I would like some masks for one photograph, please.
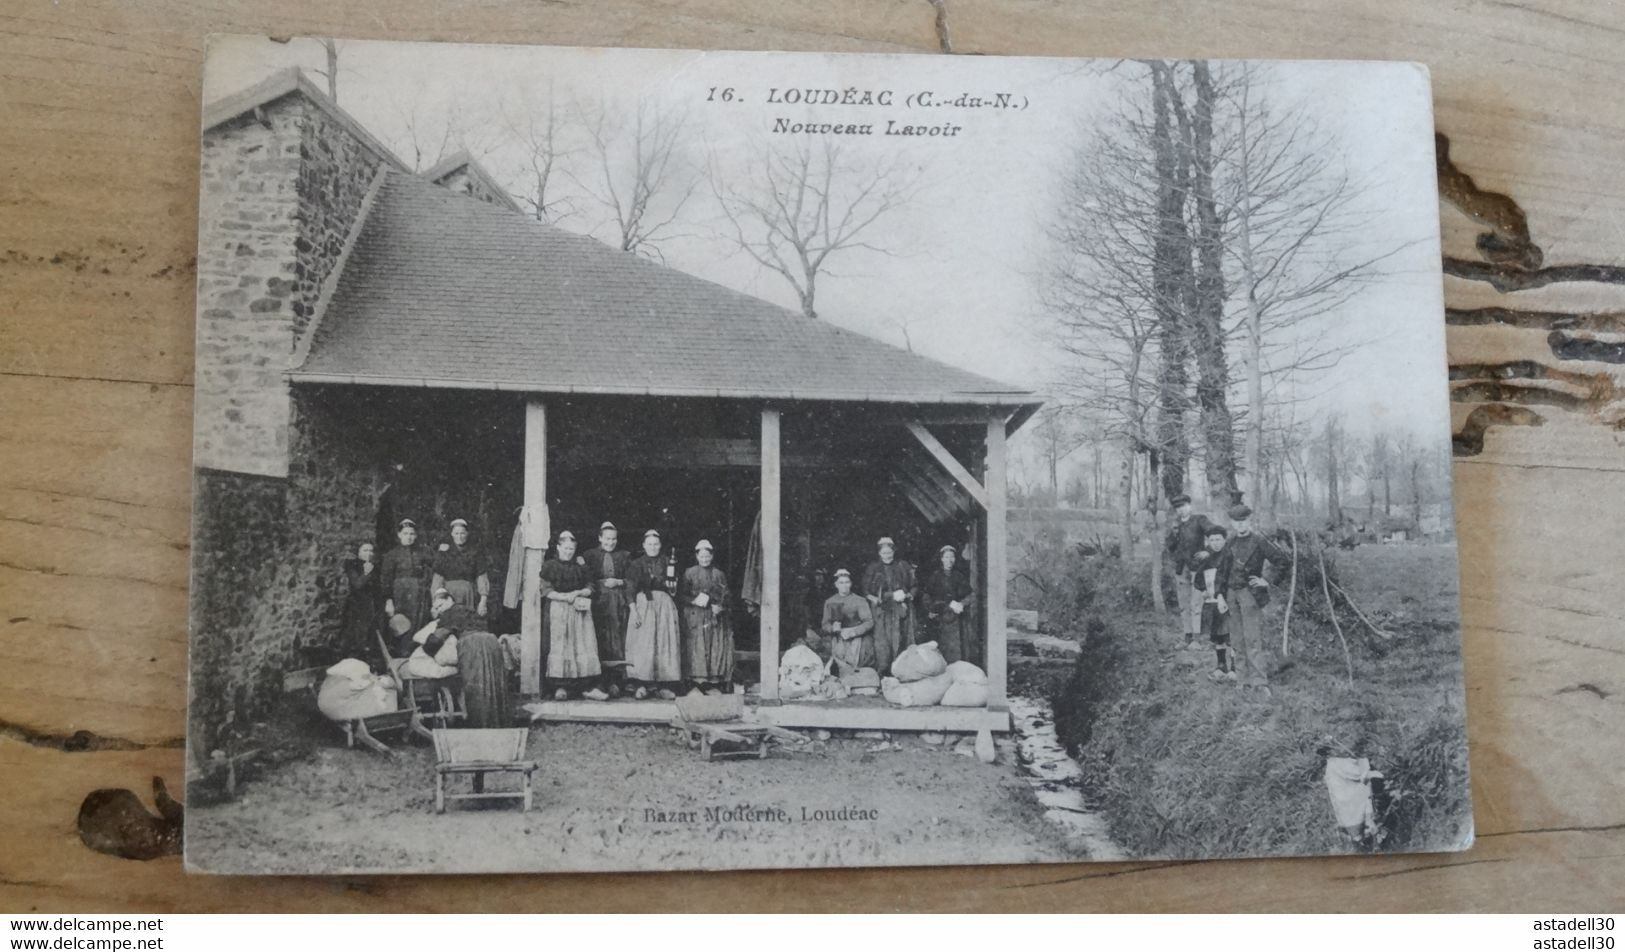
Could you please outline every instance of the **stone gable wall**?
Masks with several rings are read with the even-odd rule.
[[[373,534],[372,468],[362,456],[366,436],[291,389],[285,377],[300,334],[307,330],[324,281],[330,274],[383,158],[328,113],[298,92],[204,132],[201,150],[191,623],[192,670],[189,718],[203,756],[228,710],[241,720],[260,717],[280,694],[282,676],[291,669],[336,660],[325,656],[345,598],[340,564],[356,538]]]
[[[304,111],[298,99],[290,96],[206,132],[201,143],[198,272],[198,322],[196,343],[194,464],[201,467],[266,476],[286,475],[288,403],[285,373],[294,333],[288,303],[298,285],[294,247],[299,228],[299,170]]]

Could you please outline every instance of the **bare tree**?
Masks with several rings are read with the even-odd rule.
[[[338,102],[338,88],[337,84],[338,68],[338,45],[336,40],[330,37],[318,40],[324,48],[325,58],[325,70],[317,71],[327,79],[329,97],[336,106]]]
[[[1040,411],[1034,430],[1039,457],[1045,468],[1045,473],[1051,498],[1058,502],[1062,497],[1062,487],[1060,477],[1060,463],[1084,444],[1085,438],[1076,427],[1071,410],[1064,405],[1050,404]]]
[[[829,273],[832,258],[862,251],[891,255],[891,250],[871,239],[875,225],[915,196],[921,178],[919,168],[911,166],[905,156],[895,153],[866,163],[852,156],[831,136],[814,141],[802,140],[788,146],[763,144],[741,169],[728,167],[714,151],[709,162],[709,181],[726,223],[725,238],[762,266],[782,276],[796,293],[804,316],[817,318],[816,299],[819,278]],[[905,324],[903,337],[911,349],[912,341]]]
[[[504,103],[501,111],[505,133],[520,150],[518,178],[522,186],[518,194],[537,220],[553,224],[575,212],[571,197],[559,195],[558,184],[562,166],[577,150],[566,145],[568,123],[558,107],[553,87],[549,82],[544,101],[538,102],[532,99],[527,88],[516,104]]]
[[[685,120],[683,114],[666,110],[646,100],[640,102],[627,118],[615,118],[607,102],[577,106],[588,147],[595,158],[593,175],[580,177],[565,172],[610,215],[606,225],[614,230],[609,242],[624,251],[663,260],[660,243],[677,236],[676,225],[700,178],[685,155]]]
[[[339,45],[335,39],[329,38],[315,38],[316,42],[323,47],[325,62],[325,69],[313,70],[316,74],[325,77],[329,98],[336,106],[338,99]],[[291,42],[294,38],[290,36],[270,36],[266,38],[271,42],[285,45]]]
[[[1327,515],[1329,523],[1334,526],[1341,526],[1344,522],[1342,503],[1342,486],[1344,470],[1348,462],[1347,455],[1346,437],[1340,417],[1334,414],[1326,419],[1319,440],[1322,470],[1325,482]]]
[[[1254,504],[1262,492],[1265,404],[1271,397],[1270,376],[1285,377],[1328,370],[1359,342],[1332,339],[1328,320],[1382,272],[1383,263],[1411,244],[1396,238],[1375,250],[1365,232],[1369,216],[1359,209],[1364,186],[1343,164],[1344,146],[1300,105],[1279,106],[1264,66],[1231,64],[1212,85],[1217,97],[1221,141],[1215,145],[1216,204],[1225,228],[1225,250],[1235,274],[1233,291],[1240,299],[1240,317],[1231,332],[1240,338],[1242,371],[1246,386],[1245,436],[1242,466]],[[1195,67],[1199,88],[1208,68],[1199,62]]]
[[[390,143],[397,152],[410,159],[414,172],[423,172],[459,152],[464,152],[474,159],[482,158],[493,150],[499,137],[494,134],[501,126],[487,114],[488,103],[464,89],[440,101],[430,101],[426,84],[420,79],[406,102],[397,96],[393,101],[396,121],[400,128],[400,136]]]
[[[1053,344],[1069,358],[1065,375],[1056,385],[1066,404],[1098,427],[1098,442],[1116,442],[1122,450],[1118,514],[1124,555],[1132,552],[1137,457],[1157,455],[1164,428],[1158,427],[1161,314],[1169,306],[1167,289],[1158,285],[1159,200],[1166,197],[1157,186],[1155,103],[1148,97],[1132,98],[1077,148],[1058,182],[1053,203],[1057,213],[1047,228],[1048,252],[1039,274],[1039,295],[1050,320],[1048,327]]]

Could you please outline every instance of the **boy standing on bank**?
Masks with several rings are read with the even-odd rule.
[[[1216,652],[1216,668],[1207,676],[1214,682],[1236,682],[1238,678],[1231,653],[1229,627],[1230,611],[1228,602],[1220,583],[1231,571],[1233,559],[1232,553],[1226,550],[1226,531],[1218,526],[1210,526],[1207,530],[1204,547],[1194,558],[1193,584],[1201,604],[1201,628]]]

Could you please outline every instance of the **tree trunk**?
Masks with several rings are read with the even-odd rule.
[[[1413,505],[1413,517],[1416,524],[1416,532],[1420,534],[1422,514],[1422,503],[1420,481],[1420,470],[1421,462],[1419,458],[1413,458],[1411,465],[1411,474]]]
[[[1216,94],[1206,62],[1194,62],[1196,102],[1191,124],[1192,170],[1192,194],[1196,218],[1194,300],[1194,344],[1198,376],[1196,394],[1206,451],[1205,467],[1212,504],[1223,507],[1233,503],[1239,495],[1232,415],[1228,409],[1229,370],[1225,354],[1223,319],[1226,296],[1223,268],[1224,242],[1213,191],[1213,112]]]
[[[1131,441],[1125,439],[1120,485],[1122,497],[1121,502],[1121,557],[1125,559],[1131,558],[1133,546],[1133,490],[1134,486],[1133,475],[1135,452]]]
[[[1190,339],[1188,318],[1184,311],[1185,289],[1190,281],[1190,238],[1183,211],[1189,165],[1174,137],[1174,98],[1180,96],[1170,64],[1152,63],[1154,109],[1153,142],[1158,216],[1153,245],[1152,282],[1161,361],[1158,373],[1158,400],[1156,422],[1156,444],[1162,455],[1161,490],[1169,498],[1185,491],[1189,456],[1185,419],[1188,402]]]
[[[1148,455],[1148,465],[1150,469],[1148,484],[1149,499],[1148,504],[1151,513],[1153,530],[1151,534],[1151,586],[1154,609],[1159,613],[1166,612],[1167,608],[1164,597],[1162,581],[1163,571],[1163,557],[1159,542],[1162,538],[1162,509],[1159,491],[1160,483],[1158,476],[1158,454],[1153,452]]]
[[[325,50],[326,64],[326,76],[329,96],[334,105],[338,104],[337,82],[338,52],[335,39],[327,38],[322,41]]]
[[[1239,123],[1239,167],[1238,238],[1246,307],[1246,337],[1243,357],[1247,384],[1248,416],[1245,438],[1243,467],[1248,479],[1247,501],[1256,507],[1261,499],[1261,462],[1264,413],[1262,379],[1262,328],[1251,232],[1251,195],[1252,185],[1248,137],[1248,105],[1251,83],[1245,79],[1242,84]],[[1207,68],[1203,65],[1199,75],[1205,77]]]
[[[1335,420],[1327,422],[1326,432],[1327,504],[1328,518],[1332,525],[1339,526],[1343,523],[1341,503],[1339,470],[1340,466],[1340,435]]]

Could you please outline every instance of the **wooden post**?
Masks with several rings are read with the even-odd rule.
[[[780,411],[763,408],[761,422],[761,534],[762,556],[762,599],[760,609],[760,698],[775,704],[780,696],[777,673],[779,659],[781,594],[780,566],[781,556],[781,476]]]
[[[524,696],[541,694],[542,654],[542,625],[539,571],[546,554],[545,548],[529,548],[524,549],[521,612],[520,691]],[[523,505],[534,513],[544,512],[547,502],[547,448],[545,403],[534,398],[526,403],[525,414],[523,490]]]
[[[983,560],[986,566],[987,672],[989,683],[989,710],[1007,711],[1007,587],[1008,581],[1006,523],[1007,470],[1006,465],[1006,423],[1003,415],[994,415],[988,419],[984,483],[988,499]]]

